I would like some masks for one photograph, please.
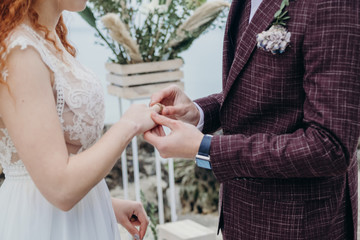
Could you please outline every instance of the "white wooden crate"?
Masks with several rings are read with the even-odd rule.
[[[170,85],[176,85],[182,89],[184,89],[184,84],[181,80],[184,76],[180,68],[183,64],[182,59],[176,59],[165,61],[122,65],[113,63],[106,63],[105,67],[109,72],[106,79],[110,83],[108,86],[108,93],[121,98],[130,99],[145,98],[149,97],[154,93]]]
[[[181,221],[166,223],[158,226],[158,240],[216,240],[216,233],[212,230],[202,225],[191,220],[183,220]]]
[[[184,87],[184,83],[181,81],[177,81],[175,82],[161,83],[148,85],[144,85],[129,87],[123,87],[111,84],[107,86],[108,93],[115,96],[122,98],[128,99],[147,98],[151,96],[152,94],[157,92],[171,85],[176,85],[182,89],[183,91]]]

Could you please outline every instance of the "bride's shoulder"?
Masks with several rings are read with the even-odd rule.
[[[30,46],[35,47],[33,48],[39,49],[40,45],[39,38],[38,40],[35,34],[34,34],[32,28],[24,24],[21,24],[15,28],[10,32],[5,41],[5,43],[7,47],[7,54],[15,48],[19,47],[22,49],[24,49]]]
[[[30,76],[40,71],[48,70],[42,56],[41,49],[36,41],[36,38],[26,29],[25,29],[23,25],[20,25],[11,32],[7,38],[6,63],[5,71],[3,72],[4,80],[7,81],[13,77],[21,76],[24,78],[29,78],[25,75],[31,72]]]
[[[10,83],[18,82],[23,82],[24,79],[31,80],[34,76],[38,77],[42,75],[49,76],[49,70],[47,67],[38,51],[34,48],[30,46],[23,49],[19,46],[12,49],[9,53],[6,60],[7,64],[6,65],[7,77],[5,80]]]

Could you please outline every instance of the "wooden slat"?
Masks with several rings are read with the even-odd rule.
[[[191,220],[185,220],[158,225],[159,238],[157,239],[162,240],[216,240],[216,233],[212,230],[206,227]]]
[[[154,93],[159,91],[171,85],[176,85],[180,87],[182,89],[184,89],[184,84],[183,82],[178,80],[179,81],[175,81],[163,83],[144,85],[132,87],[123,87],[117,86],[112,84],[108,85],[108,93],[115,96],[127,99],[132,99],[145,98],[149,97]]]
[[[179,71],[175,71],[159,72],[146,74],[136,75],[132,75],[128,76],[124,75],[119,75],[111,73],[107,74],[106,78],[108,82],[113,83],[117,85],[124,86],[133,86],[152,83],[165,82],[171,81],[178,80],[182,79],[184,75],[182,71],[178,70]]]
[[[180,68],[183,64],[183,60],[181,59],[174,59],[172,60],[155,62],[151,62],[132,64],[125,64],[107,63],[105,64],[105,68],[110,72],[115,73],[120,75],[133,74],[139,73],[154,72],[167,70],[172,69],[176,69]]]

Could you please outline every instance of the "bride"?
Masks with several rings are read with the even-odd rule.
[[[0,239],[5,240],[30,239],[39,240],[72,239],[76,240],[107,239],[119,239],[117,222],[123,225],[135,239],[143,239],[149,221],[141,203],[111,198],[104,178],[113,166],[123,150],[134,136],[150,129],[156,126],[150,117],[151,112],[156,110],[143,105],[132,105],[122,118],[117,122],[101,137],[104,118],[104,103],[102,86],[93,74],[78,63],[75,59],[75,50],[66,40],[67,31],[61,15],[63,10],[78,11],[84,9],[87,0],[1,0],[0,5],[0,132],[0,163],[3,167],[6,178],[0,189]],[[137,221],[130,221],[132,215],[137,215]]]

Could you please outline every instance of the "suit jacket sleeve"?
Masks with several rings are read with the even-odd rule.
[[[340,9],[336,6],[329,6],[317,4],[304,35],[302,56],[305,64],[304,68],[303,89],[306,95],[303,107],[303,124],[295,131],[289,134],[277,135],[262,133],[246,136],[241,134],[214,136],[212,142],[210,153],[213,170],[218,180],[222,182],[238,177],[279,178],[312,177],[333,176],[345,173],[355,153],[359,135],[360,113],[360,81],[359,77],[360,69],[360,26],[357,1],[352,1],[354,6],[342,5],[344,9]],[[210,103],[205,104],[204,99],[197,102],[203,108],[205,115],[204,132],[209,132],[219,126],[219,102],[215,103],[219,97],[209,97]]]
[[[210,133],[214,132],[218,129],[220,128],[220,116],[219,114],[220,108],[222,101],[222,93],[217,93],[219,94],[214,94],[207,97],[195,100],[195,101],[201,108],[204,112],[204,125],[203,132],[206,133]]]

